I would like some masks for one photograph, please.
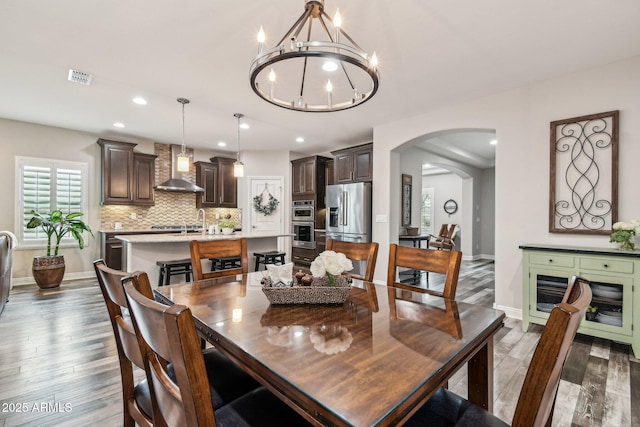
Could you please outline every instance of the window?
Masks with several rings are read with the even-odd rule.
[[[59,208],[63,213],[78,212],[87,213],[87,173],[88,167],[86,163],[23,157],[16,157],[17,188],[17,199],[15,215],[17,236],[21,247],[41,247],[46,244],[46,235],[39,229],[26,229],[26,225],[31,217],[31,211],[35,210],[41,213],[47,213]],[[63,238],[63,243],[73,241],[72,236]]]
[[[433,212],[432,208],[434,189],[432,188],[422,188],[421,211],[421,234],[433,234],[432,222],[433,224]]]

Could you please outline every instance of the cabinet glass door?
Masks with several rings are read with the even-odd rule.
[[[533,316],[548,318],[549,314],[555,305],[561,302],[567,287],[569,278],[573,275],[572,271],[543,268],[545,269],[531,269],[530,286],[531,296],[530,294],[531,304],[530,310]]]
[[[590,305],[591,310],[587,315],[587,321],[582,323],[581,328],[594,329],[605,332],[609,331],[618,334],[622,333],[631,336],[632,308],[632,279],[592,274],[583,274],[590,281],[592,293],[592,301]]]

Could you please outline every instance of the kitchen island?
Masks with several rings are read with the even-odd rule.
[[[193,240],[205,241],[210,240],[231,240],[243,238],[247,238],[247,252],[250,269],[254,264],[253,252],[258,252],[275,250],[287,252],[287,263],[290,258],[290,240],[293,235],[289,233],[249,233],[235,232],[229,235],[219,234],[195,233],[184,234],[180,233],[119,235],[114,236],[123,242],[122,270],[128,272],[143,271],[148,274],[151,284],[156,288],[160,269],[156,263],[158,261],[178,260],[190,257],[189,242]],[[184,276],[173,276],[172,283],[184,282]]]

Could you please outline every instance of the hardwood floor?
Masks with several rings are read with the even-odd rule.
[[[10,300],[0,318],[0,427],[17,426],[79,426],[84,425],[117,426],[122,424],[121,386],[115,344],[105,306],[96,281],[66,282],[58,290],[40,291],[35,286],[19,286],[11,291]],[[640,362],[632,356],[629,346],[579,335],[574,343],[562,377],[555,410],[554,426],[640,426]],[[519,320],[507,319],[505,326],[497,335],[495,341],[495,377],[494,382],[495,414],[510,422],[525,373],[542,328],[535,325],[523,334]],[[459,280],[457,300],[491,307],[494,300],[493,262],[463,262]],[[466,395],[466,373],[462,370],[449,381],[450,389],[462,395]],[[438,278],[431,274],[428,286],[437,288]]]

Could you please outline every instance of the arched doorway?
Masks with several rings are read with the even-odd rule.
[[[413,178],[412,209],[412,217],[420,221],[423,217],[421,209],[424,189],[431,189],[434,228],[438,230],[441,223],[457,223],[460,227],[458,246],[463,252],[465,259],[494,258],[495,210],[495,129],[449,129],[416,137],[393,150],[399,154],[399,174],[411,174]],[[444,203],[450,200],[455,201],[459,208],[454,212],[444,210]]]

